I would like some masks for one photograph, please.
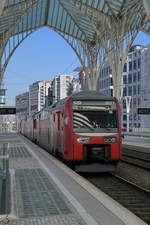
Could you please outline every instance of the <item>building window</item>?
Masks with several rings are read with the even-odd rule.
[[[138,94],[140,94],[140,85],[138,85]]]
[[[125,63],[124,65],[123,72],[127,72],[127,64]]]
[[[140,98],[138,98],[138,106],[140,106]]]
[[[127,96],[127,88],[125,86],[123,89],[123,96]]]
[[[133,95],[136,95],[136,86],[133,86]]]
[[[128,82],[129,84],[132,83],[132,74],[129,74],[128,77]]]
[[[128,95],[131,96],[132,96],[132,86],[128,87]]]
[[[134,73],[133,76],[133,82],[136,82],[136,73]]]
[[[133,98],[133,108],[137,107],[136,106],[136,98]]]
[[[126,100],[124,98],[122,103],[123,105],[123,109],[127,108],[126,107]]]
[[[133,61],[129,62],[129,71],[132,71],[132,62]]]
[[[138,58],[138,68],[140,68],[141,62],[140,58]]]
[[[111,96],[113,96],[113,89],[111,89]]]
[[[127,119],[126,115],[123,115],[123,120],[126,121]]]
[[[138,81],[140,81],[140,72],[138,72]]]
[[[133,65],[134,70],[136,70],[136,60],[134,60]]]
[[[130,108],[132,108],[132,97],[130,103]]]
[[[110,80],[110,85],[113,85],[113,81],[111,77]]]
[[[127,75],[123,76],[123,84],[127,84],[127,76],[125,76]]]

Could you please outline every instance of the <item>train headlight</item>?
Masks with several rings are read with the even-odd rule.
[[[116,143],[117,142],[117,138],[115,137],[104,137],[104,143]]]
[[[90,137],[77,137],[76,140],[77,143],[89,143],[90,141]]]

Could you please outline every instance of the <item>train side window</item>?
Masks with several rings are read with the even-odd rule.
[[[58,121],[58,130],[60,130],[60,112],[57,113]]]
[[[37,127],[37,122],[35,118],[33,121],[33,128],[36,129]]]

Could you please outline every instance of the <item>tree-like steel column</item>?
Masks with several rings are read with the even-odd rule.
[[[140,27],[142,26],[142,22],[141,21],[141,26],[139,24],[139,28],[137,28],[133,31],[132,32],[130,28],[128,22],[130,20],[129,16],[125,15],[119,20],[121,21],[116,21],[116,19],[111,19],[106,21],[107,27],[107,32],[106,30],[105,38],[101,39],[101,42],[105,49],[108,55],[109,64],[112,72],[113,83],[114,91],[114,95],[119,101],[120,102],[121,101],[122,93],[122,75],[124,66],[128,53],[129,50],[139,31]],[[101,36],[100,32],[98,32],[99,37]],[[126,30],[128,29],[129,31]]]
[[[88,89],[91,90],[95,90],[97,89],[99,74],[100,76],[100,71],[104,63],[104,58],[105,60],[104,54],[103,54],[99,54],[103,52],[104,53],[104,51],[100,50],[100,43],[99,45],[98,41],[94,41],[96,42],[91,42],[86,45],[85,50],[85,54],[87,57],[87,65],[85,70],[85,74],[88,84]]]
[[[24,21],[24,16],[27,15],[27,20],[28,18],[28,12],[31,8],[33,11],[33,6],[37,4],[37,3],[42,0],[37,0],[33,2],[33,0],[28,4],[25,0],[20,6],[22,7],[21,16],[15,15],[14,16],[14,22],[15,23],[11,24],[9,18],[8,21],[8,28],[3,34],[0,38],[0,59],[1,63],[0,74],[0,84],[1,84],[5,70],[12,55],[16,49],[25,38],[29,36],[32,32],[36,30],[37,28],[35,29],[31,26],[30,30],[24,30],[24,24],[23,19]],[[18,30],[20,29],[20,26],[22,26],[22,31]],[[15,8],[15,4],[13,7],[14,7],[13,9]],[[5,10],[3,12],[5,15]]]
[[[132,4],[132,10],[125,10],[123,15],[121,11],[117,14],[115,14],[110,5],[108,1],[105,1],[105,7],[106,5],[111,13],[110,14],[99,13],[94,9],[85,6],[86,2],[85,4],[81,0],[79,5],[77,1],[74,1],[74,5],[81,13],[91,24],[95,31],[96,36],[99,41],[99,45],[105,49],[105,53],[108,57],[109,62],[112,73],[113,84],[114,88],[114,96],[121,102],[122,90],[122,77],[123,69],[126,59],[129,50],[139,31],[143,26],[146,20],[146,13],[139,14],[144,10],[142,6],[139,7],[139,2]],[[122,7],[127,7],[126,1],[123,1]],[[94,77],[93,75],[92,78],[88,83],[96,83],[92,80]],[[88,48],[91,55],[94,55],[90,48]],[[141,14],[138,17],[138,24],[137,21],[137,15]],[[88,66],[91,67],[90,63],[88,63]],[[71,0],[67,0],[68,2],[72,2]]]
[[[88,82],[88,89],[91,90],[96,90],[99,76],[100,74],[100,70],[101,70],[103,65],[106,58],[105,50],[103,49],[98,40],[91,42],[89,40],[85,42],[82,42],[78,40],[76,40],[68,35],[58,32],[72,48],[76,54],[78,58],[85,73],[87,84]]]
[[[142,0],[143,2],[143,4],[145,8],[145,10],[149,19],[150,19],[150,0]]]
[[[6,1],[7,0],[1,0],[0,3],[0,16],[1,16],[4,6],[4,5]]]

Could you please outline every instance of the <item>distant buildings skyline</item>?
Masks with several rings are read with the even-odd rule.
[[[28,116],[31,116],[35,113],[41,110],[44,106],[48,106],[60,100],[61,99],[66,97],[72,93],[73,89],[73,84],[74,76],[72,75],[66,74],[62,74],[57,76],[52,80],[54,81],[47,81],[43,80],[35,82],[28,87],[28,91],[24,93],[22,93],[16,96],[16,113],[18,120],[23,119]]]

